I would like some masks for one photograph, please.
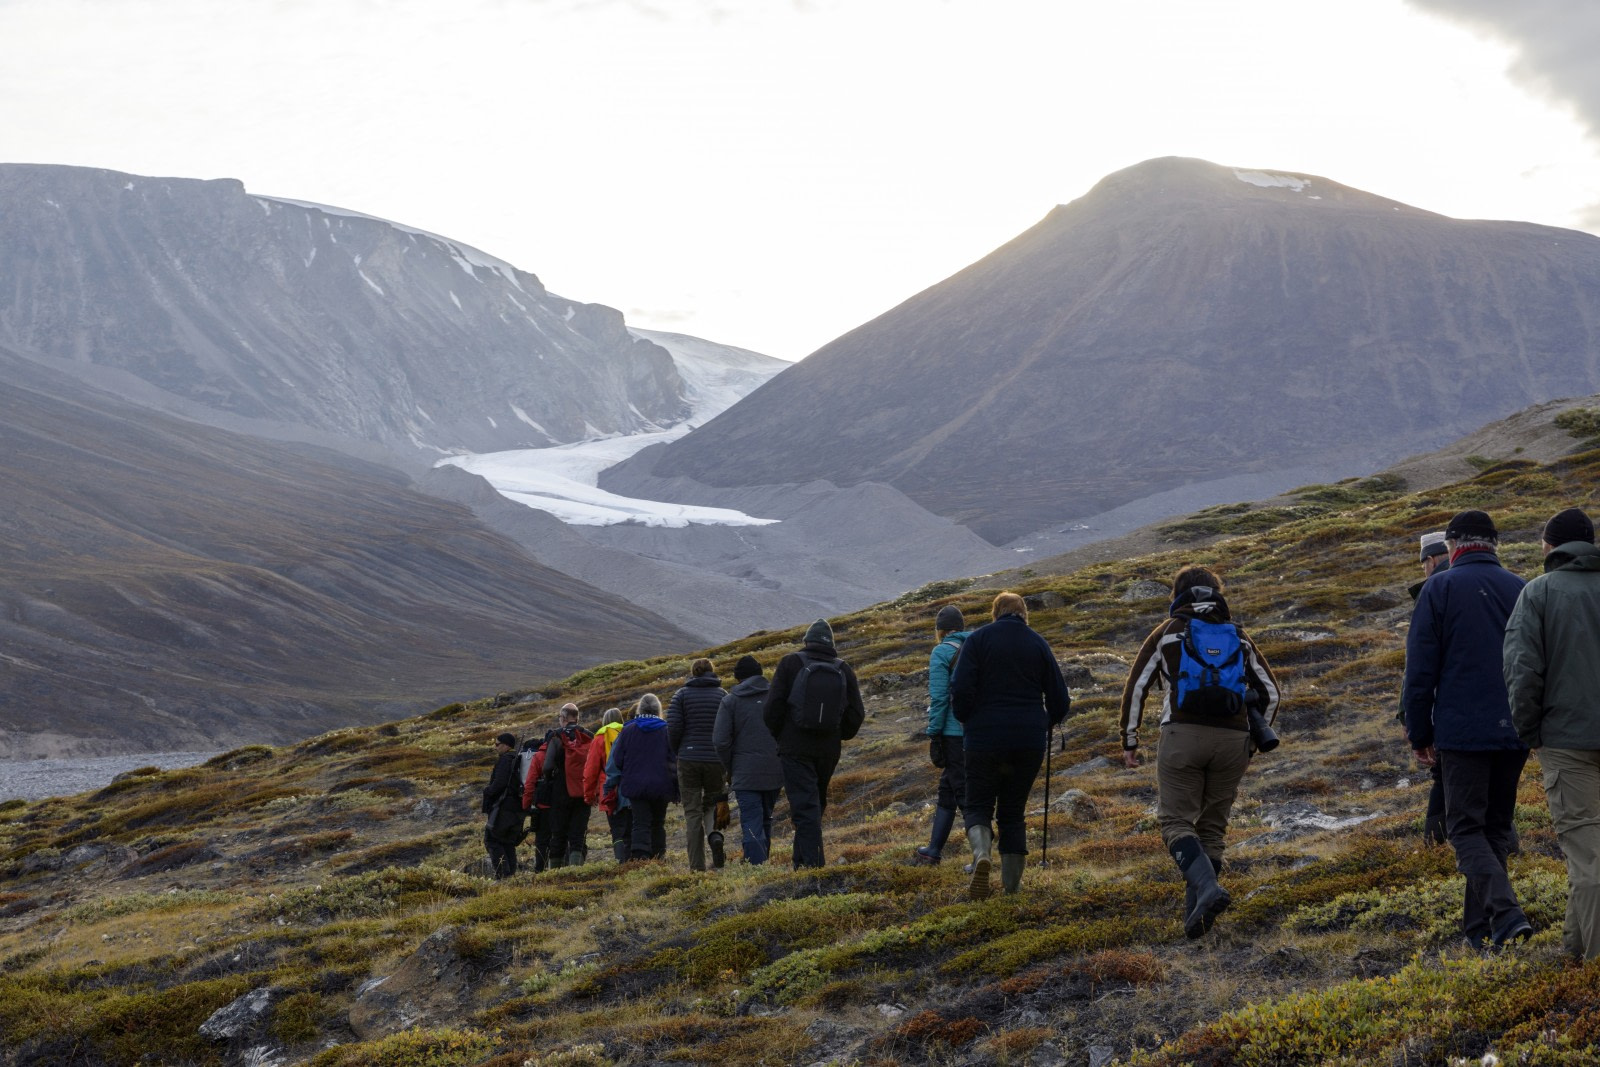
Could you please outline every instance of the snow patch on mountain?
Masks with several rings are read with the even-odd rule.
[[[1271,174],[1260,171],[1244,171],[1236,169],[1232,172],[1240,181],[1264,188],[1288,188],[1296,192],[1300,192],[1311,184],[1308,180],[1292,176]]]
[[[656,431],[624,435],[592,433],[590,439],[562,446],[450,457],[437,465],[454,465],[482,477],[509,500],[549,513],[571,525],[600,526],[630,523],[664,527],[696,525],[748,526],[773,524],[779,520],[756,517],[733,509],[681,504],[621,496],[598,488],[599,473],[653,444],[676,440],[732,406],[787,366],[787,362],[749,351],[679,334],[630,329],[632,335],[667,348],[677,366],[692,413],[685,421]],[[518,417],[544,432],[518,409]]]

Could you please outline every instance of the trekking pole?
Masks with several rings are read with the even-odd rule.
[[[1051,725],[1048,732],[1045,765],[1045,800],[1042,849],[1041,868],[1048,868],[1048,819],[1050,808],[1050,774],[1052,750],[1054,746],[1053,725]]]

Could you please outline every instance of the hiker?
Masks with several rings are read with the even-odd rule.
[[[1273,672],[1251,640],[1232,621],[1221,578],[1207,567],[1187,566],[1174,576],[1169,616],[1145,638],[1131,668],[1121,699],[1120,725],[1126,767],[1138,768],[1139,733],[1146,701],[1153,686],[1163,691],[1156,762],[1158,795],[1157,814],[1163,841],[1186,880],[1183,927],[1188,938],[1202,937],[1232,901],[1217,879],[1222,870],[1228,819],[1254,748],[1249,715],[1257,713],[1266,724],[1274,721],[1281,694]]]
[[[749,654],[739,658],[734,669],[735,686],[722,698],[715,719],[713,741],[738,807],[744,862],[755,865],[765,864],[770,851],[772,816],[784,779],[776,740],[765,724],[761,715],[769,687],[758,660]]]
[[[791,861],[794,869],[822,867],[825,863],[821,819],[826,809],[829,784],[840,757],[843,741],[854,738],[864,721],[865,711],[854,670],[837,655],[832,628],[825,619],[817,619],[805,632],[800,650],[786,654],[775,668],[763,707],[763,722],[776,739],[794,831]]]
[[[941,771],[929,843],[914,850],[914,862],[926,865],[938,864],[958,813],[965,803],[965,754],[962,723],[950,712],[950,680],[958,654],[970,631],[966,630],[963,615],[957,606],[950,604],[940,608],[935,620],[936,643],[930,653],[928,683],[927,733],[930,739],[930,762]]]
[[[614,792],[608,793],[604,791],[606,765],[616,737],[626,723],[621,709],[612,708],[604,712],[600,728],[595,733],[594,742],[590,745],[584,773],[584,800],[592,809],[597,807],[606,813],[614,858],[619,864],[629,859],[630,824],[631,810]],[[634,717],[630,708],[628,719]]]
[[[1513,723],[1522,742],[1538,752],[1552,823],[1566,859],[1569,888],[1562,943],[1564,951],[1582,961],[1600,956],[1600,551],[1595,546],[1595,526],[1583,511],[1570,507],[1551,518],[1543,527],[1544,572],[1523,587],[1507,625],[1503,649],[1503,669]]]
[[[523,836],[523,811],[517,773],[516,737],[509,733],[501,733],[496,737],[494,745],[496,760],[489,782],[483,790],[481,808],[486,820],[483,838],[493,876],[498,880],[517,873],[516,848]]]
[[[661,705],[657,695],[648,693],[640,698],[635,718],[626,724],[613,743],[607,766],[605,791],[615,790],[631,811],[630,859],[663,859],[666,847],[665,820],[667,805],[679,799],[676,759],[669,742],[667,724],[661,717]]]
[[[1027,606],[1020,594],[1002,591],[991,604],[992,621],[972,631],[962,645],[950,682],[951,712],[964,728],[965,793],[962,804],[965,830],[973,856],[968,896],[978,901],[991,895],[992,849],[999,848],[1003,892],[1018,893],[1027,853],[1025,817],[1027,800],[1045,757],[1050,728],[1060,723],[1070,711],[1070,697],[1058,663],[1047,641],[1027,625]]]
[[[587,857],[586,837],[591,808],[584,798],[583,777],[593,735],[579,724],[580,710],[575,703],[567,703],[561,708],[558,728],[547,742],[540,774],[550,782],[550,817],[552,825],[549,837],[549,867],[554,868],[582,865]]]
[[[1490,516],[1476,509],[1456,514],[1445,530],[1451,568],[1428,579],[1417,597],[1407,638],[1403,698],[1408,741],[1418,761],[1427,767],[1440,762],[1445,791],[1446,831],[1465,879],[1462,930],[1469,945],[1480,950],[1530,937],[1532,928],[1518,901],[1507,870],[1517,789],[1529,752],[1512,724],[1502,659],[1507,622],[1525,582],[1504,568],[1497,555],[1498,532]]]
[[[707,833],[709,829],[713,865],[720,870],[725,862],[722,833],[710,826],[718,800],[725,800],[725,784],[722,761],[718,757],[713,738],[717,713],[725,693],[709,659],[700,658],[692,662],[689,680],[671,697],[666,714],[670,745],[676,757],[679,792],[684,809],[689,866],[692,871],[706,871]]]
[[[555,826],[553,780],[543,775],[543,766],[548,754],[550,743],[558,729],[550,729],[539,740],[529,739],[523,746],[526,757],[521,763],[523,786],[522,805],[531,818],[534,843],[534,874],[543,873],[550,865],[552,836]]]
[[[1430,769],[1431,784],[1425,816],[1423,835],[1425,843],[1431,845],[1444,844],[1447,838],[1445,827],[1444,788],[1439,764],[1436,760]],[[1420,556],[1423,578],[1408,587],[1410,598],[1415,601],[1425,583],[1433,574],[1450,568],[1444,530],[1422,534],[1420,538]],[[1403,726],[1404,714],[1403,704],[1398,714]]]

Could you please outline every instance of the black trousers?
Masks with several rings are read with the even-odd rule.
[[[966,776],[964,738],[960,736],[944,735],[941,739],[945,756],[945,764],[938,783],[937,806],[953,810],[965,808]]]
[[[1023,855],[1027,854],[1025,818],[1027,800],[1044,759],[1043,749],[975,751],[968,747],[965,754],[966,774],[966,793],[963,814],[965,828],[997,823],[997,849],[1002,854]]]
[[[564,861],[573,852],[581,852],[587,857],[586,835],[592,809],[579,797],[559,796],[547,813],[553,826],[549,837],[549,854]]]
[[[493,836],[490,828],[486,827],[483,838],[494,877],[498,879],[515,874],[517,869],[517,857],[516,848],[497,839]]]
[[[665,820],[668,803],[667,799],[651,800],[630,798],[630,809],[632,813],[631,840],[631,859],[658,859],[665,857],[666,845]]]
[[[826,808],[828,787],[837,764],[837,756],[781,756],[781,762],[794,832],[792,851],[792,864],[795,869],[821,867],[825,864],[822,831],[822,818]]]
[[[1507,858],[1514,848],[1513,820],[1518,783],[1529,754],[1526,749],[1479,751],[1444,750],[1438,753],[1442,765],[1448,838],[1456,854],[1457,868],[1466,878],[1463,918],[1463,934],[1474,941],[1491,938],[1525,919],[1507,873]]]

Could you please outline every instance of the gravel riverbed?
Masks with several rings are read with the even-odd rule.
[[[98,789],[110,783],[117,775],[136,768],[154,766],[168,769],[193,766],[218,753],[207,751],[151,753],[98,757],[39,759],[20,761],[0,760],[0,801],[18,798],[33,800],[51,796],[68,795]]]

